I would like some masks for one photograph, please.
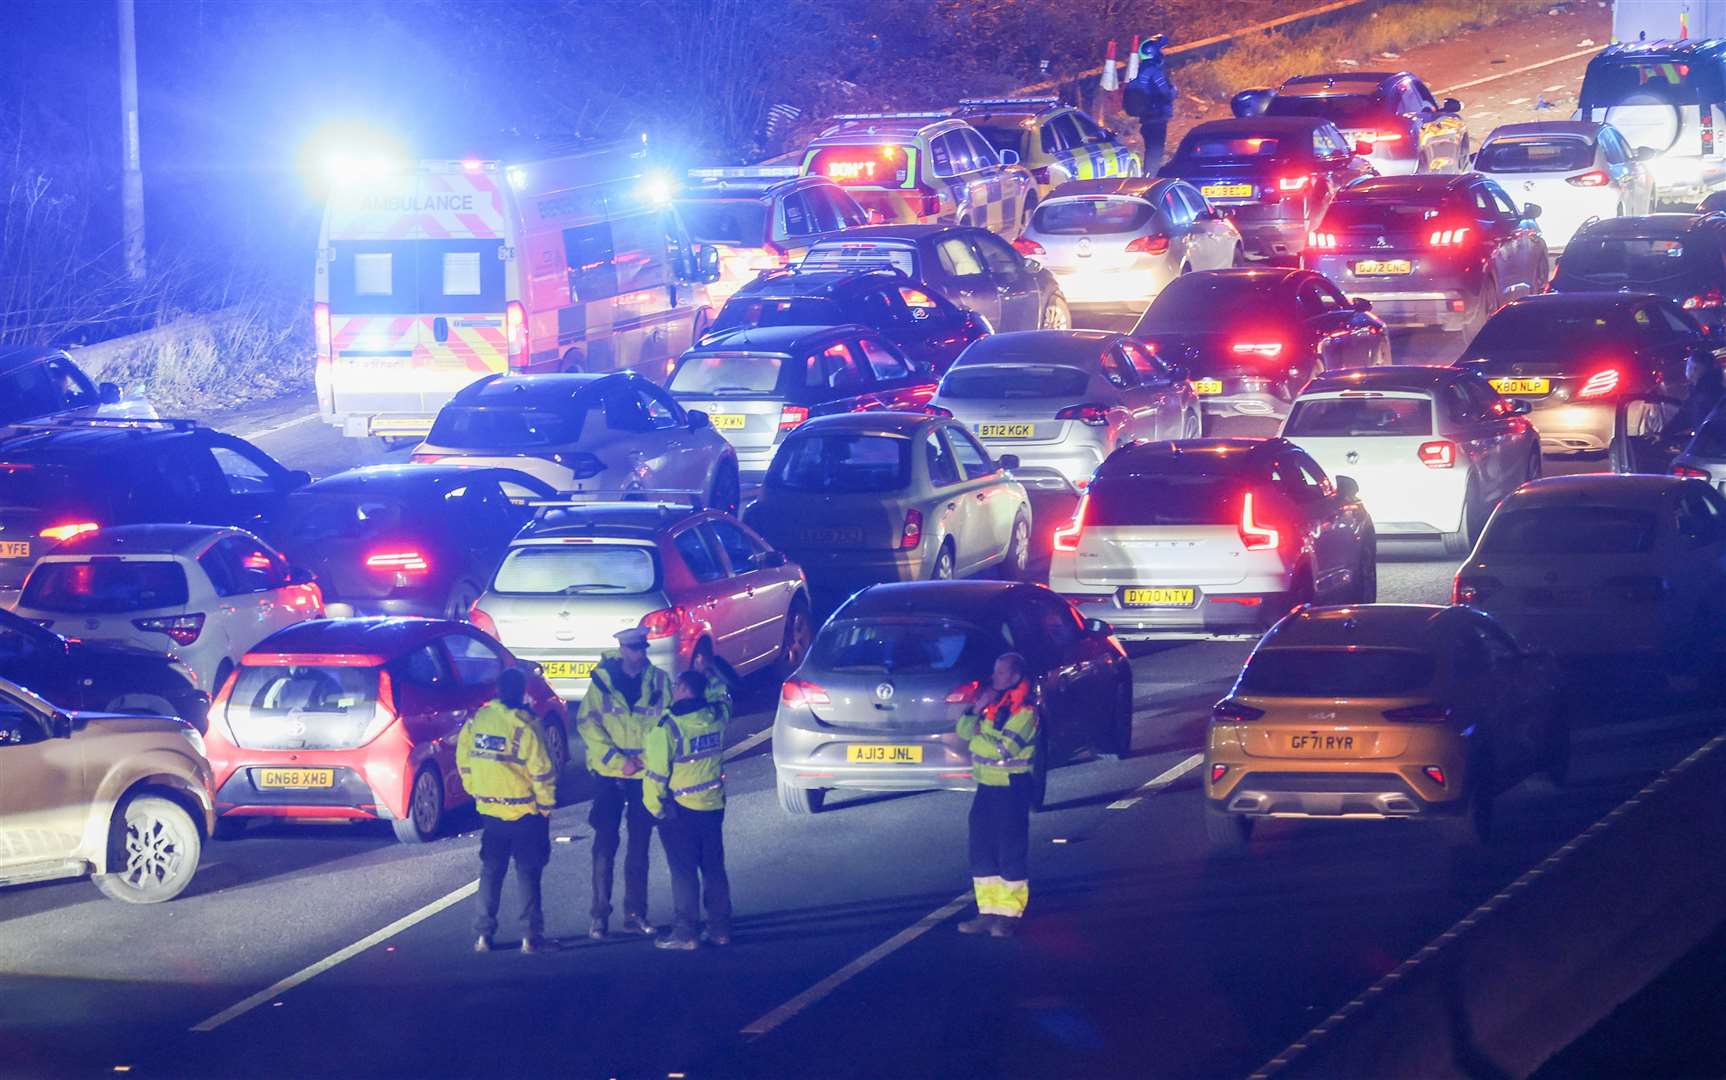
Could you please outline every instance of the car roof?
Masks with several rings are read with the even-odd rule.
[[[626,372],[589,373],[559,373],[514,376],[498,374],[484,377],[458,391],[451,399],[451,403],[491,405],[565,400],[608,379],[622,380],[638,377]]]
[[[750,201],[767,202],[795,191],[821,186],[837,186],[825,177],[813,176],[739,176],[697,177],[677,192],[674,202],[690,201],[705,202],[728,201]]]
[[[931,129],[939,128],[945,130],[969,125],[949,112],[841,115],[834,118],[834,122],[820,132],[811,145],[828,140],[873,139],[884,137],[915,137]]]
[[[0,460],[14,461],[33,459],[60,465],[87,465],[94,459],[105,459],[123,452],[135,452],[141,444],[155,445],[189,439],[209,430],[189,421],[97,421],[62,418],[48,418],[11,425],[0,425]]]
[[[1317,272],[1298,267],[1227,267],[1211,270],[1197,271],[1181,277],[1198,281],[1213,280],[1250,282],[1264,280],[1287,283],[1297,279],[1303,280],[1312,276],[1319,276]]]
[[[764,272],[740,287],[737,294],[758,298],[832,297],[849,288],[884,279],[899,282],[916,282],[896,269],[884,267],[865,269],[798,268],[788,267]],[[846,235],[858,230],[845,230]]]
[[[0,346],[0,373],[4,373],[57,356],[64,357],[69,355],[63,350],[55,347],[36,345]]]
[[[996,115],[1021,116],[1041,116],[1045,114],[1075,108],[1055,97],[1036,97],[962,98],[953,113],[955,117],[964,119],[983,118]]]
[[[1094,360],[1105,345],[1128,335],[1102,330],[1071,329],[1016,331],[986,335],[970,345],[961,355],[961,364],[968,365],[973,363],[1064,364]]]
[[[1372,83],[1380,87],[1387,82],[1406,76],[1408,72],[1364,71],[1346,71],[1303,75],[1291,77],[1283,82],[1278,92],[1294,88],[1321,87],[1346,82]]]
[[[1516,137],[1542,135],[1567,135],[1584,137],[1591,143],[1595,141],[1600,130],[1608,125],[1597,122],[1574,120],[1548,120],[1505,124],[1497,127],[1487,137],[1486,142],[1491,142],[1503,137]]]
[[[1520,297],[1507,303],[1504,307],[1522,309],[1528,308],[1551,309],[1555,311],[1577,311],[1586,312],[1610,309],[1616,312],[1634,304],[1663,300],[1660,296],[1650,293],[1593,291],[1567,291],[1537,294]]]
[[[818,246],[828,246],[874,240],[896,240],[913,243],[954,232],[986,231],[967,226],[932,223],[926,223],[871,225],[845,229],[842,233],[823,239]]]
[[[388,662],[448,632],[462,628],[467,624],[448,620],[408,617],[363,617],[312,620],[295,624],[274,633],[247,651],[247,658],[262,655],[373,656]]]
[[[1412,604],[1370,604],[1344,606],[1304,607],[1281,620],[1259,646],[1263,649],[1291,647],[1367,647],[1423,649],[1432,647],[1435,628],[1454,616],[1449,614],[1453,609],[1438,605]]]
[[[1347,369],[1322,372],[1310,381],[1302,395],[1312,391],[1332,392],[1351,389],[1396,390],[1427,390],[1444,385],[1460,377],[1472,377],[1469,372],[1460,368],[1410,365],[1392,365],[1365,369]]]
[[[810,419],[796,429],[790,437],[797,438],[809,433],[847,432],[909,436],[928,425],[942,422],[946,419],[934,414],[890,411],[868,411],[870,412],[837,414]]]
[[[1668,212],[1644,215],[1604,218],[1586,225],[1589,236],[1673,236],[1721,224],[1726,218],[1718,213],[1702,214]]]
[[[537,539],[555,535],[603,533],[640,539],[652,537],[699,514],[708,514],[688,506],[657,502],[597,502],[543,508],[537,518],[522,529],[516,540]]]
[[[1041,587],[1012,582],[977,580],[903,582],[868,586],[852,597],[842,611],[847,618],[920,613],[965,615],[968,611],[996,603],[1016,592]]]
[[[1245,118],[1227,118],[1203,122],[1189,129],[1186,139],[1197,135],[1287,135],[1308,134],[1318,127],[1330,125],[1332,121],[1320,117],[1259,115]]]
[[[481,478],[524,478],[525,474],[510,469],[476,468],[431,463],[427,464],[387,464],[356,467],[318,480],[302,488],[294,494],[315,493],[352,493],[375,492],[382,494],[429,495]]]
[[[1371,176],[1351,183],[1338,193],[1338,200],[1364,197],[1371,198],[1423,196],[1430,197],[1466,186],[1481,175],[1473,173],[1451,174],[1426,174]]]
[[[1704,482],[1667,475],[1595,473],[1541,478],[1522,485],[1505,502],[1505,507],[1518,509],[1580,502],[1616,505],[1655,507],[1689,483],[1705,488]]]
[[[1071,181],[1058,185],[1050,195],[1049,199],[1065,198],[1075,196],[1117,196],[1139,198],[1148,198],[1151,191],[1184,182],[1177,178],[1162,178],[1151,176],[1135,176],[1131,177],[1113,177]]]
[[[685,354],[747,351],[793,354],[837,335],[852,333],[868,333],[874,336],[878,332],[862,324],[848,323],[828,325],[784,325],[741,327],[727,331],[721,331],[693,347]]]
[[[74,537],[50,550],[47,555],[156,554],[194,556],[202,553],[211,543],[225,536],[250,536],[243,530],[226,526],[191,524],[136,524],[103,528]]]
[[[1644,40],[1613,44],[1590,60],[1590,65],[1597,61],[1705,54],[1717,57],[1726,50],[1726,39],[1712,38],[1687,38]]]

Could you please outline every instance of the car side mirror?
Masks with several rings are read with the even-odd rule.
[[[1087,632],[1099,635],[1112,635],[1114,630],[1111,624],[1100,618],[1091,617],[1085,620],[1084,627]]]
[[[716,282],[721,278],[720,256],[718,249],[715,245],[705,245],[700,248],[698,257],[699,275],[700,281],[705,284]]]
[[[790,560],[785,552],[777,550],[770,550],[756,554],[752,558],[752,563],[756,569],[777,569],[786,566]]]
[[[1372,155],[1374,147],[1372,143],[1361,141],[1357,141],[1353,146],[1353,153],[1359,156],[1366,157]]]
[[[702,410],[688,410],[687,415],[689,428],[693,431],[699,431],[711,427],[711,420],[708,414]]]
[[[1350,300],[1350,305],[1353,310],[1359,312],[1369,312],[1373,310],[1372,302],[1368,298],[1362,297],[1355,297]]]
[[[1527,219],[1532,220],[1538,219],[1542,213],[1542,208],[1539,204],[1525,203],[1522,208],[1522,216]]]
[[[1460,113],[1463,108],[1462,103],[1457,99],[1453,97],[1448,97],[1444,99],[1441,107],[1441,111],[1447,113]]]
[[[1230,101],[1231,114],[1238,118],[1246,118],[1261,115],[1265,112],[1271,99],[1274,95],[1274,90],[1267,88],[1250,88],[1234,94]]]
[[[63,712],[55,711],[49,716],[49,724],[53,738],[71,738],[74,731],[74,726],[71,716]]]
[[[1635,148],[1633,157],[1636,162],[1645,162],[1650,161],[1660,156],[1660,151],[1652,147],[1644,146],[1640,146]]]
[[[1513,398],[1508,400],[1507,414],[1514,416],[1528,415],[1532,412],[1532,404],[1526,399]]]
[[[1355,502],[1359,500],[1360,495],[1358,483],[1354,478],[1344,475],[1338,475],[1333,480],[1337,496],[1341,500],[1345,502]]]
[[[1226,220],[1226,216],[1213,207],[1207,209],[1196,215],[1196,219],[1202,221],[1213,222]]]
[[[309,472],[305,470],[289,470],[284,478],[286,487],[290,490],[296,490],[311,483],[312,478]]]
[[[1020,156],[1017,151],[1010,149],[1003,149],[998,152],[998,157],[1001,165],[1005,167],[1010,166],[1014,166],[1020,164]]]
[[[1019,468],[1021,464],[1021,460],[1017,454],[1006,453],[999,456],[996,460],[1000,468],[1009,471],[1015,470]]]
[[[301,566],[289,566],[288,585],[304,585],[314,583],[317,579],[316,574],[308,568]]]
[[[97,384],[97,393],[99,404],[108,405],[118,404],[122,399],[120,387],[112,382],[104,381]]]

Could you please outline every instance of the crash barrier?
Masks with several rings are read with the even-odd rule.
[[[69,346],[68,350],[80,367],[93,379],[102,379],[129,372],[147,362],[148,358],[171,350],[182,351],[208,341],[215,330],[242,315],[242,309],[235,307],[173,320],[144,331],[82,345]]]
[[[1577,1039],[1714,932],[1726,917],[1726,811],[1719,796],[1726,782],[1726,735],[1714,738],[1471,913],[1255,1073],[1255,1078],[1525,1077]]]

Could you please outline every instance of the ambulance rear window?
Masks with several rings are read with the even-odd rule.
[[[423,239],[415,240],[334,242],[329,271],[329,294],[332,313],[340,315],[495,314],[500,318],[505,306],[505,263],[499,256],[503,241],[495,239]]]

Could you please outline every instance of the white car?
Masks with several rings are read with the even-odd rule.
[[[291,567],[282,555],[246,531],[222,526],[160,524],[123,526],[86,533],[55,547],[30,569],[14,612],[66,636],[87,640],[125,642],[172,657],[191,670],[199,687],[214,695],[245,651],[270,634],[291,624],[322,616],[322,591],[309,574]]]
[[[1380,538],[1439,538],[1448,554],[1466,555],[1497,502],[1542,472],[1539,435],[1526,418],[1528,404],[1501,397],[1482,374],[1455,368],[1397,366],[1320,374],[1300,393],[1282,427],[1281,435],[1306,451],[1329,473],[1353,476]]]
[[[1526,649],[1570,656],[1638,655],[1677,659],[1703,671],[1718,670],[1717,638],[1726,604],[1726,498],[1704,481],[1667,476],[1595,474],[1548,478],[1522,488],[1501,505],[1455,578],[1453,600],[1489,613]]]
[[[1541,207],[1540,230],[1550,252],[1561,251],[1580,227],[1589,220],[1652,214],[1656,199],[1654,175],[1643,162],[1653,151],[1633,150],[1613,125],[1580,121],[1545,121],[1503,125],[1493,130],[1474,157],[1474,170],[1492,177],[1518,204],[1531,203]]]
[[[735,514],[739,506],[740,482],[736,452],[714,428],[704,412],[686,410],[661,387],[630,373],[590,374],[567,373],[529,376],[487,376],[460,390],[438,414],[427,437],[411,454],[412,462],[513,469],[534,476],[561,492],[581,495],[635,490],[690,493],[709,505]]]
[[[1244,265],[1242,241],[1232,222],[1217,212],[1194,186],[1182,180],[1150,177],[1123,177],[1069,182],[1058,187],[1032,214],[1028,226],[1013,245],[1020,253],[1052,273],[1071,308],[1141,313],[1169,281],[1186,272]]]

